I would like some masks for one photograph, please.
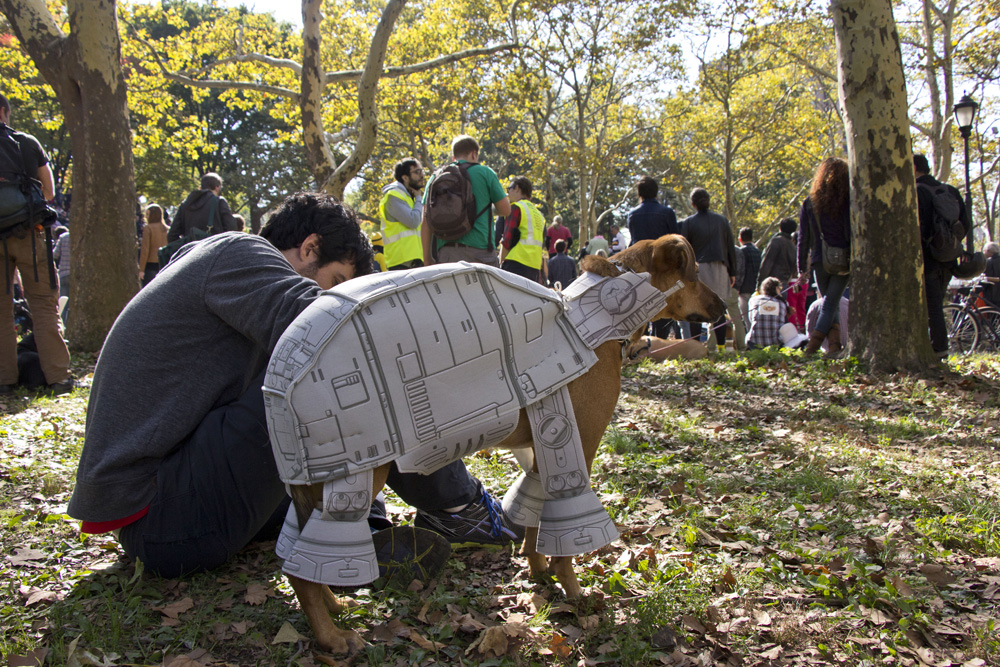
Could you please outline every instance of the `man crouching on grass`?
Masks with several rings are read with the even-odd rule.
[[[261,386],[270,354],[286,327],[324,290],[372,270],[372,250],[351,209],[323,193],[301,193],[286,199],[257,236],[236,232],[215,235],[186,247],[127,305],[111,329],[97,363],[88,406],[85,440],[68,514],[81,520],[83,533],[114,532],[125,553],[158,575],[174,577],[218,567],[255,539],[276,539],[290,500],[277,472],[269,440]],[[400,526],[375,533],[379,562],[394,563],[422,553],[421,570],[430,577],[443,567],[451,548],[436,532]]]

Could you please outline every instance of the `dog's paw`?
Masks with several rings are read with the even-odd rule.
[[[342,630],[334,628],[332,632],[323,637],[317,637],[317,642],[324,650],[334,654],[342,654],[353,655],[359,652],[364,648],[366,644],[364,640],[357,632],[350,630]]]

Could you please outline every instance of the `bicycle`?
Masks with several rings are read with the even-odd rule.
[[[944,306],[944,312],[950,351],[957,354],[966,355],[976,352],[1000,352],[1000,310],[992,306],[982,295],[988,283],[983,280],[971,286],[959,288],[958,293],[963,298],[956,303],[951,303]]]

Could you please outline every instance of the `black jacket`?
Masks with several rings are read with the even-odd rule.
[[[796,244],[790,235],[779,232],[774,234],[765,248],[758,274],[757,282],[759,286],[767,277],[777,277],[785,286],[797,272],[796,261]]]

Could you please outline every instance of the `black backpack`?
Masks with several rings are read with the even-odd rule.
[[[490,202],[482,210],[478,210],[468,169],[478,163],[470,162],[453,162],[439,168],[433,175],[423,213],[423,224],[427,225],[435,237],[447,241],[455,241],[471,231],[476,220],[490,208]]]
[[[51,226],[57,221],[56,212],[48,206],[41,189],[41,183],[29,175],[20,144],[15,137],[16,133],[4,124],[0,124],[0,240],[2,240],[4,255],[7,255],[7,239],[13,235],[25,232],[35,225],[41,225],[45,228],[50,285],[53,289],[57,288],[52,248]],[[10,291],[10,276],[6,273],[7,291]],[[34,279],[38,281],[36,265]]]
[[[963,242],[966,232],[964,226],[960,220],[961,208],[959,203],[950,191],[946,185],[940,183],[934,186],[922,183],[916,185],[932,196],[934,208],[934,217],[930,236],[923,239],[926,248],[933,259],[942,263],[948,263],[953,262],[964,254]]]

